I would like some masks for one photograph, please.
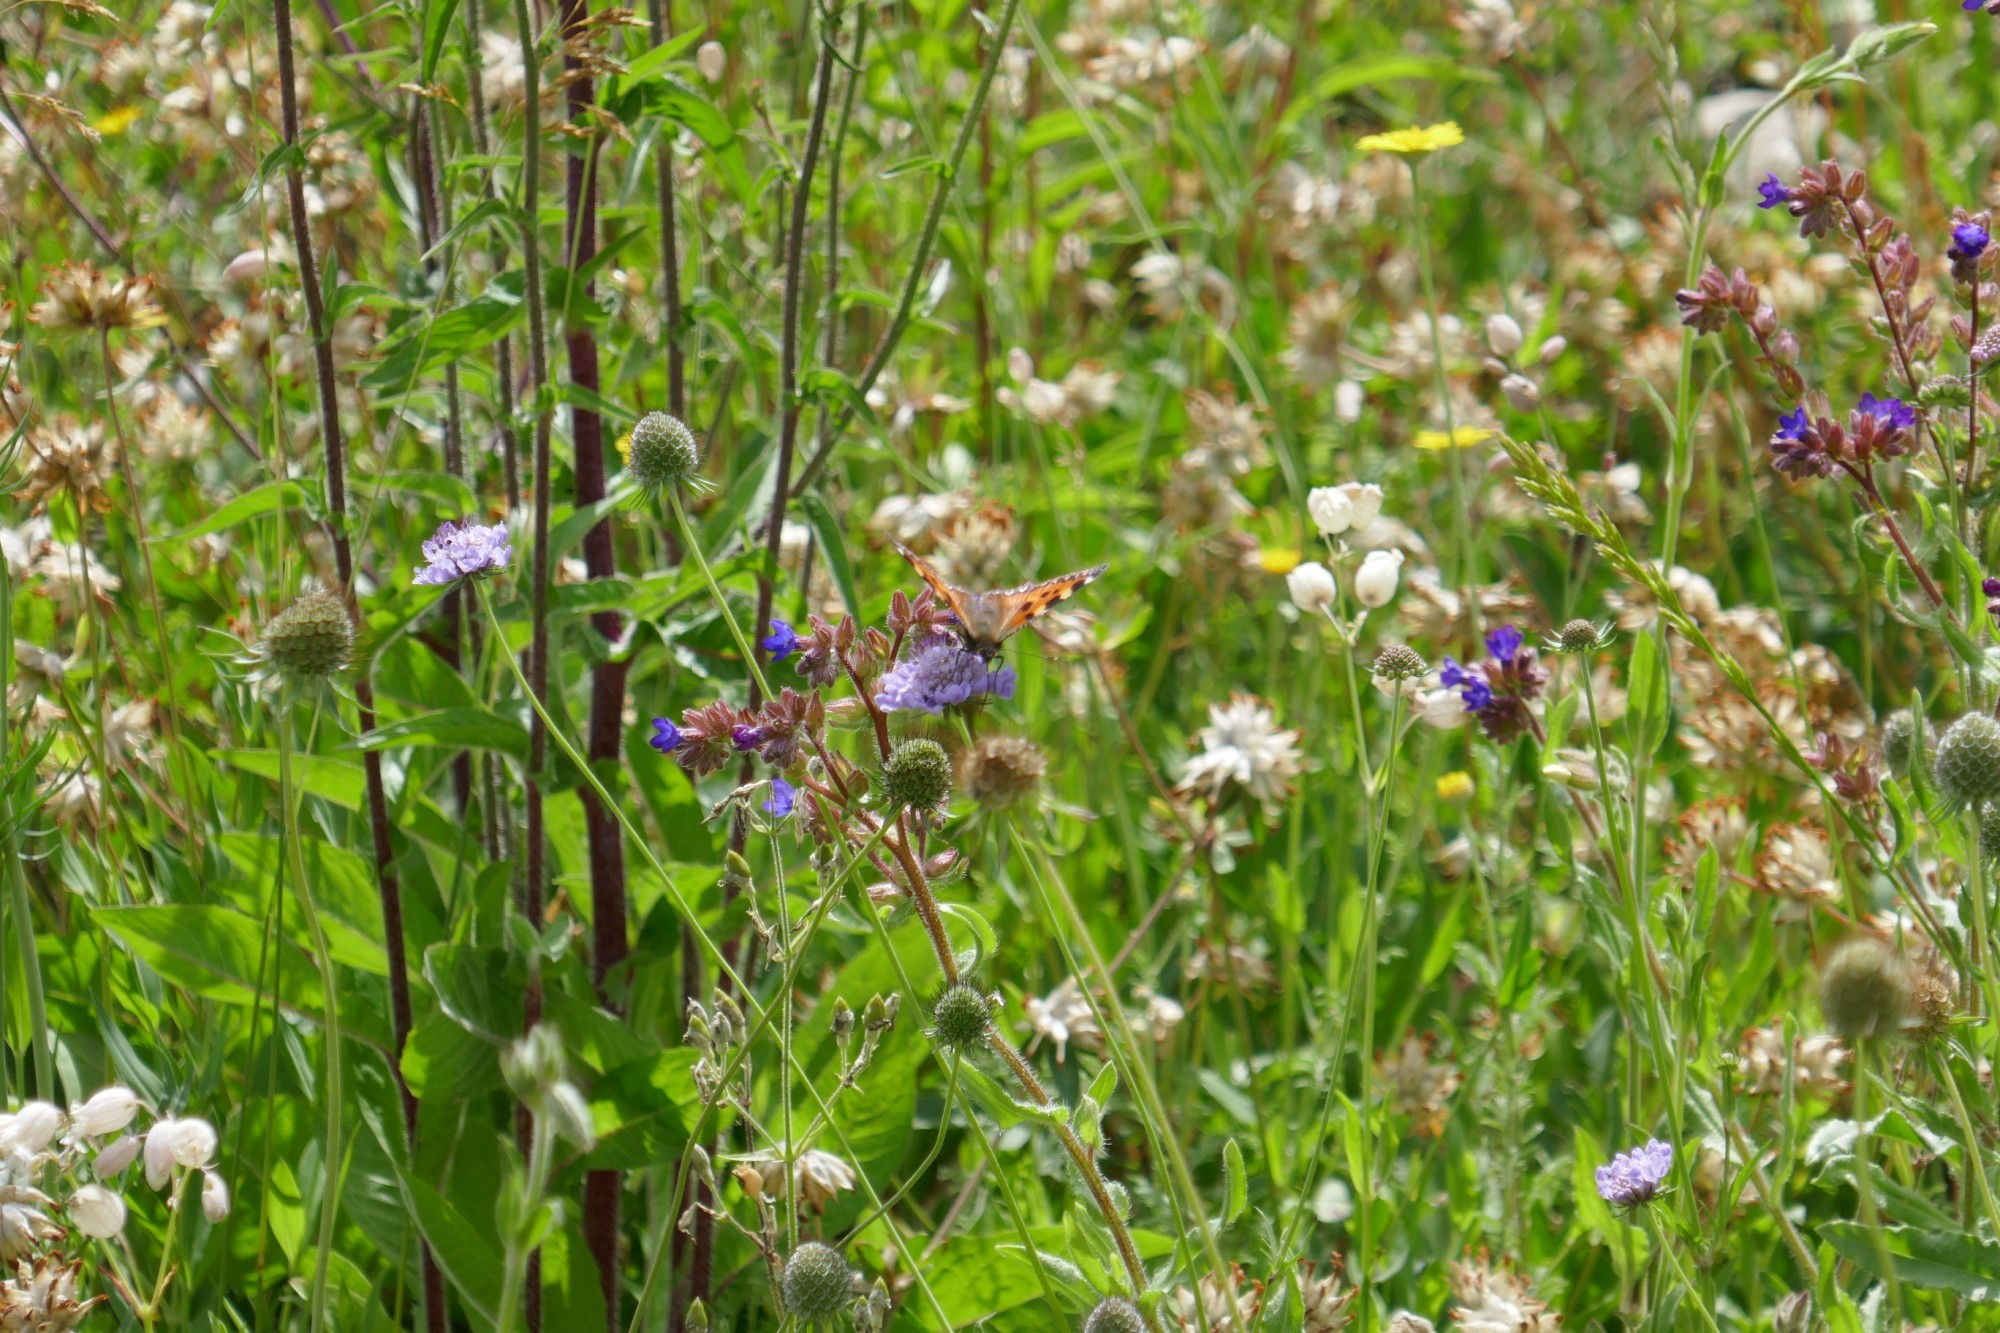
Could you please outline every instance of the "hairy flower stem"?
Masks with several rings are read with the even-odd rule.
[[[324,995],[325,1079],[317,1094],[324,1105],[325,1129],[322,1144],[322,1192],[316,1263],[309,1298],[309,1327],[316,1331],[326,1327],[328,1283],[338,1218],[343,1163],[340,1147],[343,1118],[341,1037],[338,990],[327,938],[306,876],[298,820],[299,795],[293,782],[292,697],[289,686],[277,720],[279,748],[279,793],[282,833],[291,876],[309,936]]]
[[[676,192],[674,186],[673,125],[663,121],[655,149],[657,200],[661,226],[662,318],[668,373],[668,410],[674,417],[685,419],[685,353],[676,210]],[[665,43],[669,34],[669,0],[648,0],[649,37],[655,48]]]
[[[1457,445],[1447,368],[1445,364],[1429,231],[1429,214],[1417,158],[1407,162],[1410,175],[1420,276],[1429,325],[1429,339],[1433,356],[1437,392],[1447,444],[1450,480],[1461,541],[1455,544],[1458,559],[1457,586],[1469,589],[1473,578],[1474,547],[1462,451]],[[1360,1304],[1365,1313],[1369,1309],[1365,1291]]]
[[[956,184],[965,152],[979,125],[986,100],[1008,42],[1022,0],[1007,0],[998,21],[988,36],[989,49],[963,119],[938,175],[915,251],[909,259],[894,313],[856,385],[855,400],[864,399],[887,365],[910,322],[918,296],[928,280],[928,260],[938,234],[944,212]],[[844,405],[826,439],[797,478],[792,491],[801,494],[812,486],[826,467],[855,410],[851,402]]]
[[[313,249],[302,173],[296,156],[285,171],[290,223],[313,344],[326,478],[328,523],[342,595],[356,624],[362,623],[354,585],[354,561],[347,527],[346,462],[339,414],[331,331],[324,304],[321,277]],[[417,1116],[416,1100],[401,1072],[401,1056],[411,1031],[412,1012],[399,880],[396,876],[380,750],[364,749],[364,777],[389,969],[392,1033],[391,1061],[408,1133],[413,1135]],[[301,136],[290,0],[272,0],[278,48],[283,142],[296,150]],[[358,729],[363,736],[374,730],[373,688],[366,662],[354,680]],[[322,1261],[314,1274],[315,1333],[324,1317],[325,1289],[330,1263]],[[337,1190],[339,1162],[330,1142],[326,1153],[329,1190]],[[322,1239],[322,1256],[331,1256],[331,1223]],[[329,977],[328,1009],[335,1004]]]
[[[1881,495],[1870,471],[1866,468],[1842,464],[1860,488],[1874,513],[1883,523],[1904,561],[1934,605],[1956,624],[1958,619],[1941,590],[1913,552],[1893,514]]]
[[[516,1228],[510,1228],[510,1234],[505,1238],[500,1290],[496,1323],[497,1333],[514,1333],[524,1306],[524,1293],[536,1251],[527,1246]],[[532,1130],[526,1168],[526,1179],[522,1199],[522,1215],[531,1218],[541,1208],[550,1172],[550,1159],[554,1150],[553,1131],[547,1117],[531,1117]]]
[[[1872,1143],[1868,1125],[1870,1083],[1877,1075],[1877,1061],[1882,1058],[1881,1037],[1867,1037],[1854,1042],[1853,1112],[1856,1137],[1851,1159],[1861,1219],[1869,1234],[1886,1291],[1888,1312],[1892,1327],[1899,1326],[1902,1308],[1900,1289],[1894,1256],[1889,1246],[1872,1180]],[[1977,1160],[1968,1160],[1965,1165],[1968,1170],[1984,1170]]]

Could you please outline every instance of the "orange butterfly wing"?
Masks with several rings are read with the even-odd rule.
[[[1036,583],[991,592],[973,592],[951,585],[933,565],[900,543],[896,548],[923,580],[950,606],[973,645],[991,655],[1005,639],[1106,572],[1108,563]]]
[[[929,562],[902,544],[896,543],[896,549],[906,560],[929,587],[949,605],[962,622],[966,619],[966,610],[971,594],[948,583],[941,573]]]
[[[1004,601],[1007,610],[1000,629],[1000,637],[1011,635],[1055,605],[1066,600],[1107,571],[1109,564],[1101,564],[1094,567],[992,595]]]

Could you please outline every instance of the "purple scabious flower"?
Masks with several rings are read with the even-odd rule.
[[[954,636],[937,633],[918,645],[911,654],[881,677],[875,703],[886,711],[913,710],[940,717],[947,706],[964,703],[980,694],[1011,700],[1017,681],[1011,666],[993,667],[984,657],[961,646]]]
[[[1776,174],[1767,172],[1766,177],[1757,187],[1760,197],[1759,208],[1767,210],[1782,206],[1790,201],[1791,193]]]
[[[683,738],[680,730],[670,718],[658,717],[652,719],[654,733],[648,742],[650,746],[663,755],[670,753],[680,746]]]
[[[776,817],[782,818],[791,814],[796,803],[797,789],[781,777],[773,777],[771,784],[771,796],[760,806],[763,811]]]
[[[1914,409],[1898,398],[1876,399],[1872,394],[1864,392],[1857,407],[1857,411],[1874,416],[1891,428],[1898,430],[1908,430],[1914,427],[1916,418]]]
[[[1600,1197],[1608,1203],[1623,1207],[1636,1207],[1649,1202],[1657,1196],[1672,1166],[1674,1155],[1671,1144],[1655,1139],[1638,1148],[1615,1155],[1609,1163],[1596,1169],[1595,1182]]]
[[[415,573],[413,583],[419,586],[447,586],[463,578],[506,569],[512,555],[510,537],[505,525],[480,525],[469,519],[446,520],[421,547],[427,564]]]
[[[772,661],[783,661],[797,649],[799,642],[799,637],[790,625],[782,620],[772,620],[769,624],[769,635],[761,641],[760,646],[772,655]]]
[[[1790,414],[1781,414],[1778,419],[1778,428],[1773,437],[1775,439],[1798,442],[1810,426],[1810,418],[1804,405],[1798,405]]]

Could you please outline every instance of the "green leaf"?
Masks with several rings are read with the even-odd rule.
[[[1026,1120],[1052,1127],[1068,1124],[1069,1109],[1059,1106],[1044,1108],[1018,1101],[1005,1091],[991,1076],[966,1064],[961,1064],[958,1073],[960,1084],[1003,1129]]]
[[[699,1115],[700,1103],[692,1072],[696,1053],[679,1047],[616,1068],[594,1081],[588,1097],[598,1144],[586,1159],[592,1169],[637,1169],[675,1159],[686,1144],[689,1129]]]
[[[311,956],[282,940],[278,947],[288,952],[279,968],[265,956],[264,923],[224,905],[94,906],[90,916],[170,983],[215,1000],[242,1005],[275,1000],[290,1011],[323,1021],[323,991]],[[271,987],[274,973],[279,978],[275,995]]]
[[[839,524],[823,498],[818,493],[809,493],[799,498],[799,504],[818,542],[819,550],[847,612],[859,621],[863,619],[860,603],[854,582],[852,567]]]
[[[351,811],[360,811],[365,797],[365,771],[360,764],[332,757],[294,753],[293,758],[293,779],[301,792]],[[216,749],[206,752],[213,761],[254,775],[275,784],[280,774],[280,756],[277,750],[243,750]]]
[[[490,1325],[494,1319],[493,1302],[503,1257],[498,1248],[472,1225],[453,1203],[421,1179],[411,1178],[401,1181],[416,1220],[439,1265],[472,1310]]]
[[[1234,1137],[1226,1141],[1223,1155],[1224,1165],[1224,1208],[1223,1215],[1225,1224],[1234,1224],[1247,1208],[1247,1178],[1241,1150]]]
[[[424,19],[423,52],[420,67],[420,81],[427,84],[433,80],[444,42],[449,31],[450,23],[457,6],[457,0],[426,0]]]
[[[1905,1226],[1884,1226],[1881,1232],[1898,1280],[1911,1286],[1951,1292],[1982,1305],[2000,1302],[2000,1247],[1962,1232],[1929,1231]],[[1816,1228],[1820,1237],[1843,1257],[1880,1279],[1887,1276],[1870,1229],[1858,1221],[1821,1222]]]
[[[255,517],[283,510],[305,508],[308,504],[308,493],[298,482],[284,481],[265,484],[235,497],[195,524],[173,533],[160,535],[155,541],[184,541],[222,531]]]
[[[519,723],[481,709],[455,708],[438,710],[384,725],[350,743],[353,748],[377,750],[403,746],[493,750],[524,758],[529,748],[529,731]]]

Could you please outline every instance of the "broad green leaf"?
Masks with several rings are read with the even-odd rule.
[[[355,748],[374,750],[406,746],[496,750],[518,758],[528,755],[529,731],[519,723],[480,709],[457,708],[438,710],[383,725],[350,744]]]
[[[1903,1226],[1884,1226],[1881,1233],[1898,1280],[1908,1285],[1951,1292],[1982,1305],[2000,1302],[2000,1247],[1962,1232],[1950,1233]],[[1878,1278],[1887,1276],[1870,1228],[1858,1221],[1832,1220],[1816,1225],[1819,1236],[1843,1257]]]
[[[298,482],[284,481],[267,483],[235,497],[198,522],[176,532],[159,536],[158,541],[184,541],[226,530],[252,518],[280,511],[308,507],[307,491]]]

